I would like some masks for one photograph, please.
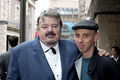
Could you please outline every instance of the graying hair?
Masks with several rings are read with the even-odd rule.
[[[44,10],[40,15],[37,20],[37,28],[40,23],[39,22],[40,19],[44,20],[43,19],[45,16],[52,17],[56,18],[59,22],[61,27],[62,27],[62,21],[60,15],[56,10],[52,9],[47,9],[49,10]]]

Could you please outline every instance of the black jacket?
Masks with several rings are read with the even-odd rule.
[[[98,52],[96,48],[95,47],[93,55],[90,61],[88,68],[88,74],[91,76],[92,80],[120,80],[120,75],[118,71],[116,63],[111,59],[109,57],[103,56],[102,57],[98,55]]]
[[[120,71],[120,55],[119,58],[117,61],[117,63],[114,59],[113,57],[112,60],[116,62],[118,67],[119,69],[119,73]]]
[[[111,59],[108,57],[104,56],[100,56],[98,55],[98,51],[96,47],[94,50],[93,56],[91,58],[90,62],[88,66],[88,75],[90,75],[92,79],[93,80],[120,80],[120,74],[117,67],[115,62]],[[75,80],[79,80],[77,76],[75,74],[74,79]]]
[[[10,56],[10,50],[0,55],[0,63],[1,75],[1,80],[6,80],[7,73],[8,69],[9,60]]]
[[[117,62],[117,64],[120,72],[120,55],[119,58]]]
[[[120,55],[119,58],[117,61],[118,66],[120,67]]]

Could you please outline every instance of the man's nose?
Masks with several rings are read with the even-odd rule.
[[[52,26],[49,26],[48,30],[51,31],[53,30]]]
[[[83,42],[83,38],[81,37],[79,37],[78,41],[81,42]]]

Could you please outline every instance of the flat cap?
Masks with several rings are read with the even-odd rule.
[[[79,29],[86,29],[95,30],[97,33],[97,31],[99,28],[97,23],[91,20],[83,20],[77,23],[78,24],[73,25],[72,29],[74,30]]]

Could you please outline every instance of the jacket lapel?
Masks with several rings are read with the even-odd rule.
[[[62,77],[63,77],[66,70],[65,68],[66,68],[65,64],[66,66],[66,57],[65,59],[66,55],[65,56],[66,52],[67,54],[65,44],[63,43],[62,42],[60,39],[59,44],[60,55],[61,61],[62,73]]]
[[[35,43],[33,46],[34,51],[33,55],[35,59],[38,64],[38,67],[39,65],[41,69],[41,66],[46,74],[44,74],[51,78],[53,79],[51,80],[55,80],[54,74],[53,73],[49,65],[44,53],[39,40],[39,36],[35,41],[34,43]]]
[[[120,55],[119,58],[117,62],[120,66]]]
[[[99,59],[98,51],[96,47],[95,46],[93,56],[91,58],[90,62],[88,66],[88,74],[91,75],[94,71],[96,67],[97,63]]]

